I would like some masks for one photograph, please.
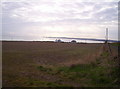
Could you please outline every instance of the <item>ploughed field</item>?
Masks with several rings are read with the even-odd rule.
[[[24,42],[20,41],[18,42],[14,41],[14,42],[9,41],[5,41],[3,42],[2,43],[2,57],[3,73],[3,77],[2,84],[3,82],[3,87],[13,87],[11,86],[18,87],[77,87],[98,86],[115,86],[117,85],[113,82],[117,79],[114,77],[108,77],[108,73],[110,73],[105,71],[109,68],[105,66],[104,67],[106,60],[104,63],[104,60],[108,59],[109,54],[103,52],[103,44],[92,43],[87,44],[77,43],[65,43],[45,42]],[[117,46],[115,45],[111,45],[112,53],[116,58],[117,52]]]

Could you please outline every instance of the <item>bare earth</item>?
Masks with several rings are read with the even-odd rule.
[[[95,61],[102,51],[103,44],[89,44],[71,43],[63,43],[45,42],[3,42],[2,54],[3,58],[2,57],[3,73],[3,86],[26,86],[34,87],[38,86],[42,87],[41,86],[45,87],[44,83],[47,84],[45,83],[46,81],[49,86],[48,81],[53,87],[52,83],[58,84],[62,84],[74,86],[88,86],[79,82],[76,82],[72,80],[61,77],[62,75],[63,74],[56,73],[56,69],[60,67],[67,66],[69,67],[70,66],[78,64],[88,64]],[[44,66],[44,67],[53,69],[52,72],[48,72],[39,70],[38,67],[40,66]],[[117,52],[115,47],[112,47],[113,54],[116,55]],[[81,79],[81,81],[84,81],[84,79]]]

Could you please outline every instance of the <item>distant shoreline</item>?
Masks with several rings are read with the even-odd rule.
[[[13,40],[0,40],[0,42],[42,42],[40,43],[44,42],[55,43],[66,43],[79,44],[102,44],[104,43],[99,43],[95,42],[91,43],[87,42],[78,42],[74,43],[70,42],[61,42],[49,41],[27,41],[21,40],[23,41]],[[120,42],[111,42],[114,43],[120,43]]]

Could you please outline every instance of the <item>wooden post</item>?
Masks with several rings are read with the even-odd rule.
[[[106,28],[106,41],[108,41],[108,28]]]
[[[103,49],[106,53],[107,51],[112,57],[112,52],[110,46],[108,42],[108,28],[106,28],[106,34],[105,39],[106,37],[105,43]]]
[[[108,28],[106,28],[106,37],[105,35],[106,40],[105,42],[107,45],[108,41]]]

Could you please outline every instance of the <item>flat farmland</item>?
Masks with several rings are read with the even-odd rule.
[[[97,63],[96,59],[103,60],[107,59],[107,57],[105,53],[103,54],[103,49],[103,44],[93,43],[86,44],[80,43],[66,43],[46,42],[31,42],[27,41],[25,42],[9,41],[6,41],[2,42],[2,53],[3,77],[2,84],[3,82],[3,87],[53,87],[72,87],[101,86],[109,86],[114,79],[109,80],[109,79],[110,78],[106,79],[106,75],[108,74],[104,73],[104,66],[102,71],[99,66],[95,66],[99,64],[104,64],[100,61],[101,62],[97,64]],[[111,45],[112,53],[115,57],[117,54],[117,46]],[[104,78],[105,77],[105,80],[101,78],[101,81],[96,81],[100,79],[94,78],[99,76],[100,78],[99,73],[101,73],[105,74]],[[96,69],[98,72],[96,75]],[[104,84],[102,83],[101,82],[104,82]],[[102,53],[103,55],[102,54],[102,58],[101,55]]]

